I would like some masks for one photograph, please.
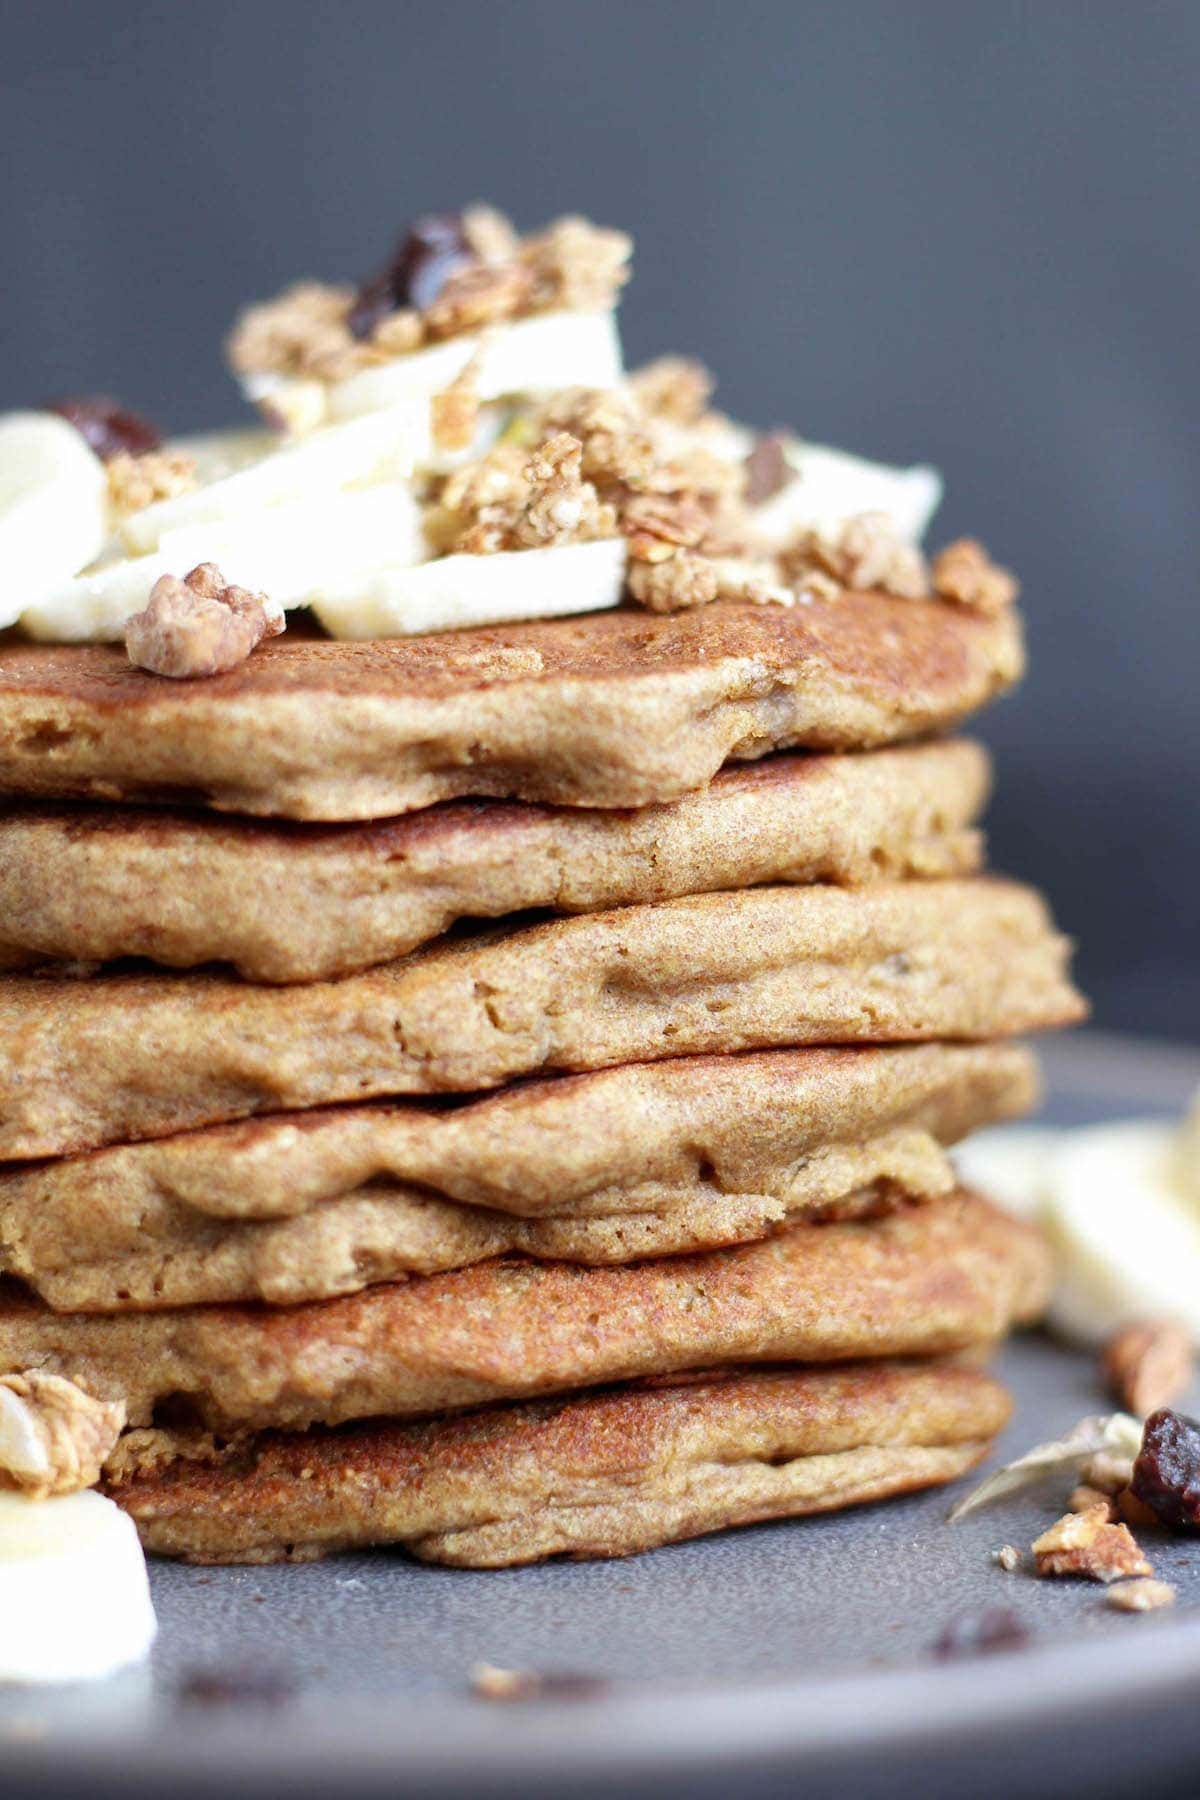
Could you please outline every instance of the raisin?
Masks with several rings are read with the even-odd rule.
[[[136,455],[158,449],[162,442],[161,434],[150,422],[106,396],[78,396],[50,402],[46,409],[64,418],[80,432],[94,452],[106,462],[122,452]]]
[[[455,213],[422,215],[413,222],[388,265],[361,287],[346,318],[350,331],[358,341],[366,340],[385,317],[404,306],[424,311],[436,299],[450,276],[477,260],[465,234],[462,216]]]
[[[962,1616],[951,1621],[945,1628],[933,1646],[933,1654],[939,1660],[953,1660],[958,1658],[1023,1647],[1030,1641],[1030,1634],[1018,1616],[1009,1609],[988,1608],[979,1612]]]
[[[1200,1530],[1200,1422],[1171,1409],[1163,1408],[1150,1415],[1145,1423],[1141,1448],[1134,1465],[1132,1491],[1164,1524],[1182,1530]]]

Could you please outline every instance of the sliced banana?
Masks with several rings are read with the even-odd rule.
[[[1060,1256],[1060,1283],[1050,1318],[1064,1333],[1086,1343],[1099,1343],[1122,1325],[1157,1314],[1181,1318],[1200,1342],[1200,1218],[1174,1184],[1173,1164],[1177,1136],[1172,1126],[1152,1121],[1133,1121],[1063,1133],[1047,1168],[1045,1225]]]
[[[300,440],[278,442],[255,460],[242,460],[229,472],[183,494],[157,502],[126,515],[119,532],[129,550],[145,553],[159,548],[167,534],[186,528],[249,518],[282,505],[304,503],[321,504],[331,495],[368,484],[401,480],[411,475],[429,437],[428,423],[409,406],[390,408],[340,426],[326,427]],[[246,446],[232,434],[224,440],[231,458]]]
[[[282,611],[307,605],[322,588],[353,580],[366,567],[414,562],[426,555],[420,512],[408,483],[384,481],[363,490],[329,494],[264,508],[255,514],[164,531],[157,548],[146,555],[111,560],[65,582],[38,605],[22,613],[20,624],[31,636],[50,641],[75,642],[120,639],[128,619],[145,606],[155,582],[164,574],[182,576],[202,561],[215,563],[229,582],[264,593]]]
[[[1040,1218],[1045,1206],[1047,1170],[1062,1133],[1050,1129],[1019,1125],[981,1131],[955,1147],[953,1159],[962,1180],[1017,1215],[1031,1219]]]
[[[43,1500],[32,1500],[11,1491],[0,1491],[0,1682],[66,1682],[103,1677],[145,1657],[157,1632],[145,1562],[133,1521],[108,1499],[91,1490]]]
[[[613,387],[622,379],[622,358],[615,314],[608,310],[598,313],[550,312],[451,338],[330,384],[325,395],[328,418],[338,422],[399,405],[425,409],[430,399],[452,384],[478,358],[472,384],[482,401],[513,395],[539,394],[570,386]],[[276,414],[289,412],[288,398],[298,387],[311,388],[311,384],[273,375],[244,377],[242,387],[248,398]]]
[[[835,530],[844,520],[866,511],[886,514],[899,534],[915,544],[921,540],[942,497],[942,479],[936,470],[923,464],[901,469],[869,461],[837,449],[793,441],[786,451],[797,477],[753,511],[756,534],[769,548],[782,548],[803,529]]]
[[[109,531],[108,484],[106,468],[73,425],[51,413],[17,412],[0,417],[0,628],[12,624],[28,604],[94,559],[103,548]]]
[[[626,549],[624,538],[487,555],[450,555],[413,566],[376,568],[358,581],[343,576],[312,601],[318,618],[333,636],[345,639],[368,639],[605,610],[619,604],[624,584]]]

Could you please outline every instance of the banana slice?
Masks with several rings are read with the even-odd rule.
[[[321,589],[350,580],[370,566],[394,566],[417,561],[427,555],[419,509],[407,482],[381,482],[369,488],[268,507],[250,516],[189,525],[164,532],[157,548],[147,555],[112,560],[68,581],[20,616],[21,627],[36,639],[67,642],[118,640],[128,619],[145,606],[155,582],[165,573],[181,576],[201,562],[215,562],[229,582],[263,592],[283,610],[307,605]]]
[[[1134,1121],[1063,1133],[1046,1170],[1046,1227],[1060,1255],[1060,1282],[1050,1320],[1067,1335],[1086,1343],[1098,1343],[1124,1324],[1156,1314],[1182,1319],[1200,1342],[1200,1218],[1174,1183],[1175,1127],[1154,1121]]]
[[[103,1677],[145,1657],[156,1634],[145,1561],[133,1522],[114,1503],[91,1490],[44,1500],[31,1500],[14,1492],[0,1491],[0,1682],[64,1682]]]
[[[832,530],[849,517],[866,511],[887,514],[897,532],[915,544],[921,540],[942,496],[942,480],[936,469],[922,464],[902,469],[872,462],[837,449],[793,441],[788,447],[788,457],[798,476],[753,512],[756,533],[768,547],[781,548],[805,528]]]
[[[358,582],[343,577],[312,601],[321,623],[335,638],[368,639],[605,610],[618,605],[623,591],[626,555],[625,539],[608,540],[486,555],[453,555],[407,567],[386,567],[374,570]]]
[[[412,475],[419,453],[428,445],[429,425],[411,406],[393,407],[338,427],[325,427],[300,440],[278,444],[256,460],[248,460],[187,493],[154,503],[129,514],[120,525],[120,536],[131,551],[145,553],[158,549],[167,535],[185,528],[244,519],[278,506],[299,503],[318,504],[331,494],[374,483],[400,480]],[[232,433],[224,441],[234,459],[245,447]]]
[[[102,550],[109,532],[108,483],[105,467],[72,424],[50,413],[18,412],[0,417],[0,628],[12,624],[28,604],[94,559]]]
[[[474,387],[482,401],[510,395],[538,394],[569,386],[614,387],[622,378],[621,350],[614,312],[583,313],[566,311],[534,316],[478,332],[455,337],[330,384],[325,397],[328,417],[337,422],[403,404],[423,412],[431,398],[453,383],[477,357]],[[242,389],[251,401],[286,415],[289,395],[313,385],[273,375],[244,377]]]
[[[964,1182],[1019,1216],[1039,1220],[1044,1210],[1047,1170],[1062,1133],[1046,1128],[1019,1125],[981,1131],[955,1147],[952,1158]]]

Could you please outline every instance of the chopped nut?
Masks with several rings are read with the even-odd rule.
[[[1067,1513],[1036,1540],[1032,1546],[1037,1574],[1041,1576],[1081,1576],[1107,1583],[1126,1577],[1151,1575],[1152,1569],[1126,1525],[1109,1521],[1106,1504],[1082,1513]]]
[[[191,491],[198,485],[195,459],[183,451],[162,449],[133,454],[123,451],[117,452],[108,460],[107,469],[110,497],[115,508],[122,513],[138,510],[155,502]]]
[[[631,565],[628,578],[629,593],[638,603],[655,612],[664,613],[706,605],[718,599],[719,585],[716,569],[710,559],[678,549],[659,562],[634,561]]]
[[[1176,1590],[1168,1583],[1154,1578],[1142,1578],[1118,1583],[1109,1589],[1105,1597],[1107,1603],[1110,1607],[1127,1612],[1144,1612],[1172,1606],[1176,1598]]]
[[[963,538],[947,546],[934,558],[931,570],[933,589],[940,597],[989,614],[999,613],[1015,602],[1019,593],[1019,584],[1011,572],[991,562],[984,547],[976,540]]]
[[[695,496],[686,493],[668,497],[656,494],[643,494],[632,497],[623,509],[622,527],[631,540],[631,547],[643,535],[664,541],[668,544],[688,548],[697,547],[709,533],[710,515]],[[645,560],[663,560],[650,554]]]
[[[166,574],[155,583],[146,609],[126,622],[125,641],[129,659],[139,667],[175,679],[207,676],[226,671],[245,659],[264,636],[276,635],[284,629],[283,615],[264,596],[227,584],[214,564],[201,564],[181,580]]]
[[[1068,1510],[1072,1513],[1083,1513],[1098,1509],[1103,1510],[1107,1518],[1112,1521],[1118,1517],[1118,1510],[1115,1499],[1102,1491],[1083,1482],[1074,1489],[1068,1501]]]
[[[681,425],[694,425],[702,419],[714,386],[710,372],[697,360],[676,356],[663,356],[635,371],[628,378],[627,385],[639,410],[646,415],[660,417]]]
[[[1113,1501],[1118,1516],[1132,1528],[1160,1525],[1161,1521],[1151,1508],[1134,1493],[1131,1487],[1127,1486],[1119,1491]]]
[[[69,1380],[36,1369],[0,1377],[0,1485],[12,1485],[36,1499],[93,1486],[125,1423],[126,1411],[123,1402],[106,1403],[95,1399]]]
[[[1171,1319],[1158,1319],[1130,1325],[1113,1335],[1104,1348],[1102,1363],[1104,1376],[1115,1397],[1128,1411],[1143,1417],[1161,1409],[1187,1391],[1194,1378],[1195,1371],[1191,1335],[1186,1327]]]
[[[530,303],[534,309],[559,308],[597,311],[612,305],[629,275],[632,240],[623,232],[599,228],[582,218],[570,216],[557,221],[522,244],[522,257],[531,274]]]
[[[479,263],[469,266],[449,276],[435,299],[423,314],[424,325],[432,337],[441,338],[468,332],[512,317],[524,307],[528,298],[531,277],[521,264],[493,265]]]
[[[1011,1544],[1007,1544],[992,1552],[992,1558],[995,1563],[1006,1572],[1014,1572],[1020,1568],[1022,1559],[1020,1550]]]

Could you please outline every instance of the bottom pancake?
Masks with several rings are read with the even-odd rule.
[[[549,1402],[496,1407],[421,1423],[381,1422],[291,1434],[264,1433],[211,1462],[180,1459],[155,1467],[155,1451],[169,1450],[169,1433],[132,1433],[122,1462],[128,1473],[109,1482],[112,1496],[133,1516],[147,1551],[195,1562],[295,1562],[371,1545],[397,1544],[426,1561],[492,1569],[562,1555],[580,1559],[625,1555],[734,1525],[833,1510],[953,1480],[979,1462],[1010,1413],[1006,1390],[982,1372],[953,1364],[863,1363],[832,1368],[735,1370],[622,1387]],[[137,1439],[151,1440],[145,1473],[138,1468]]]

